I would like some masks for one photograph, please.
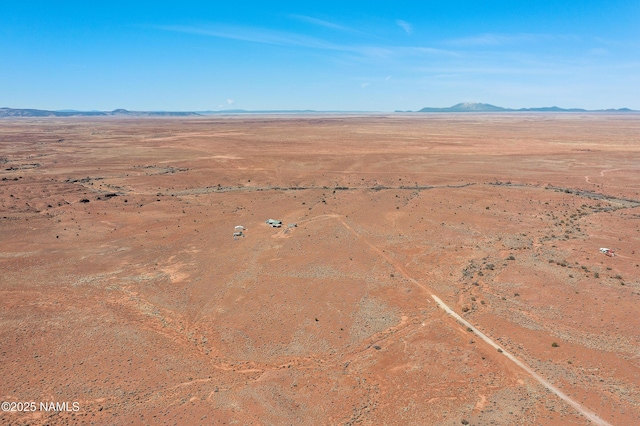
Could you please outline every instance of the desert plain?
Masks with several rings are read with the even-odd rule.
[[[257,115],[178,118],[18,118],[0,120],[0,401],[78,403],[79,410],[0,411],[0,424],[180,425],[185,424],[246,425],[632,425],[640,422],[640,114],[527,114]],[[280,229],[265,224],[269,218],[283,221]],[[616,251],[612,258],[600,252],[601,246]],[[234,240],[235,226],[246,228]]]

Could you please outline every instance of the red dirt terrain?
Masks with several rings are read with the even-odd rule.
[[[0,412],[0,424],[31,424],[422,425],[633,425],[640,419],[640,146],[639,115],[569,114],[424,115],[380,116],[263,116],[143,119],[2,119],[0,130],[0,400],[15,410]],[[282,229],[264,224],[268,218],[283,220]],[[242,237],[232,238],[237,225],[245,226]],[[615,250],[614,258],[598,251],[602,246]]]

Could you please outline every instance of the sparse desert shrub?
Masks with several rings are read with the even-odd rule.
[[[595,272],[594,275],[595,278],[599,278],[600,276],[598,272]]]
[[[614,277],[617,279],[621,280],[622,278],[622,276],[618,274]]]
[[[496,350],[500,353],[501,353],[504,351],[500,348],[499,348]]]
[[[515,260],[515,257],[512,255],[511,255],[506,259],[509,260]]]
[[[555,347],[559,347],[559,344],[555,342],[554,342],[550,345],[555,348]]]
[[[469,310],[469,308],[465,306],[465,307],[462,308],[463,313],[464,312],[468,312]]]

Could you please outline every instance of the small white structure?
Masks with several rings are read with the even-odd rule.
[[[280,228],[282,225],[282,221],[279,220],[269,219],[268,220],[264,222],[274,228]]]
[[[244,226],[238,225],[239,226],[235,226],[235,230],[238,231],[242,231],[246,229]]]
[[[599,248],[600,252],[610,257],[616,256],[614,250],[607,248]]]

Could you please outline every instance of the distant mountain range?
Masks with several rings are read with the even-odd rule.
[[[69,109],[61,110],[18,109],[10,108],[0,108],[0,117],[59,117],[98,116],[131,116],[135,117],[170,116],[175,116],[179,117],[226,114],[303,114],[326,113],[341,113],[345,112],[354,113],[360,113],[366,111],[327,111],[305,110],[249,110],[239,109],[217,110],[195,111],[172,112],[170,111],[131,111],[124,109],[116,109],[112,111],[82,111]]]
[[[550,107],[528,108],[524,108],[516,109],[506,108],[484,103],[467,103],[460,103],[450,107],[441,108],[427,107],[421,109],[416,112],[439,113],[459,113],[482,112],[638,112],[627,108],[597,110],[589,110],[577,108],[569,108],[567,109],[554,106]],[[398,112],[414,112],[412,111],[395,111]]]
[[[66,117],[89,116],[132,116],[136,117],[163,116],[197,116],[201,114],[193,112],[149,111],[129,111],[125,109],[116,109],[112,111],[86,111],[66,110],[54,111],[34,109],[26,109],[0,108],[0,117]]]
[[[102,111],[54,110],[0,108],[0,118],[5,117],[71,117],[120,116],[143,117],[181,117],[226,114],[315,114],[332,113],[336,114],[345,113],[371,113],[374,111],[339,111],[295,110],[251,110],[235,109],[212,111],[131,111],[124,109],[116,109],[112,111]],[[416,111],[404,111],[396,110],[397,113],[408,112],[441,113],[472,113],[509,112],[591,112],[614,113],[639,112],[628,108],[595,110],[589,110],[577,108],[566,109],[557,107],[525,108],[516,109],[506,108],[484,103],[460,103],[453,106],[442,108],[426,107]]]

